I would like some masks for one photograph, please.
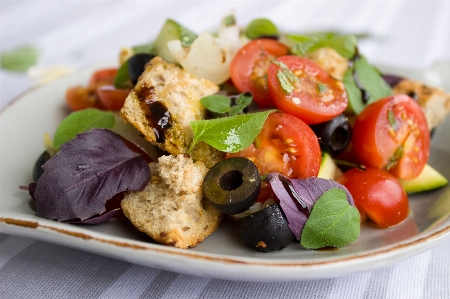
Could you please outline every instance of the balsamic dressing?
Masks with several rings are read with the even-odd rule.
[[[140,87],[136,92],[138,97],[141,108],[144,112],[146,118],[149,124],[152,128],[154,132],[156,139],[157,143],[164,143],[165,139],[165,132],[172,126],[172,122],[170,113],[165,105],[160,101],[158,101],[154,93],[154,87],[149,86],[144,83]]]

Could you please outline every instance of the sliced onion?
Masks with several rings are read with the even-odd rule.
[[[196,38],[190,47],[183,48],[180,40],[175,40],[168,42],[168,48],[175,60],[186,70],[190,73],[199,77],[207,79],[217,84],[221,84],[230,78],[229,66],[235,54],[241,46],[240,33],[240,28],[236,25],[228,26],[222,21],[218,34],[218,37],[214,37],[211,33],[205,32]]]

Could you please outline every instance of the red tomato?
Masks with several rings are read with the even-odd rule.
[[[76,111],[89,108],[94,108],[101,109],[102,106],[94,88],[88,88],[81,86],[76,86],[68,89],[65,96],[66,102],[72,111]]]
[[[289,49],[287,46],[273,39],[256,39],[243,46],[235,56],[230,65],[231,78],[233,83],[240,92],[251,92],[254,100],[261,108],[274,107],[267,89],[267,72],[270,62],[276,58],[287,54]]]
[[[101,69],[93,73],[90,79],[89,84],[90,87],[94,87],[96,88],[103,85],[109,85],[113,84],[115,77],[117,73],[118,69],[114,68],[107,68],[105,69]]]
[[[71,110],[74,111],[90,108],[94,108],[108,110],[120,110],[129,92],[127,89],[115,89],[113,86],[114,80],[118,70],[114,68],[108,68],[99,70],[93,73],[89,81],[88,86],[77,86],[70,88],[66,91],[66,101]]]
[[[361,163],[384,169],[388,171],[398,178],[407,179],[412,179],[418,176],[421,172],[428,160],[430,147],[430,135],[426,120],[423,112],[419,105],[413,99],[406,95],[396,95],[381,99],[367,106],[358,116],[355,122],[353,130],[352,146],[355,154]]]
[[[268,72],[268,90],[276,107],[285,112],[293,114],[304,121],[308,124],[315,124],[324,122],[330,120],[345,110],[348,104],[347,94],[343,83],[335,79],[317,64],[307,59],[301,57],[288,55],[280,57],[276,60],[279,63],[283,63],[289,70],[281,68],[279,64],[271,63]],[[294,77],[297,82],[293,81],[291,83],[292,91],[286,91],[286,86],[280,81],[280,76],[286,72]]]
[[[348,189],[354,200],[356,208],[359,210],[362,220],[369,219],[382,229],[397,224],[406,219],[409,213],[409,204],[407,196],[401,185],[395,177],[389,173],[374,167],[368,167],[367,170],[363,170],[354,168],[344,173],[337,181],[343,185]]]
[[[105,85],[97,88],[97,94],[104,109],[108,110],[117,111],[121,109],[130,91],[131,90],[125,89],[117,89],[112,85]]]
[[[320,167],[321,157],[320,147],[316,136],[309,126],[299,119],[292,115],[285,113],[272,113],[268,117],[260,133],[257,137],[252,145],[242,151],[232,154],[228,154],[228,158],[233,156],[245,157],[253,161],[262,175],[272,172],[278,172],[290,178],[304,178],[317,175]]]

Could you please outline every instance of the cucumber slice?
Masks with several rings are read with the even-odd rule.
[[[322,157],[322,159],[319,172],[317,176],[317,177],[326,179],[330,179],[334,180],[342,174],[341,170],[337,167],[337,165],[329,154],[325,152],[323,152]]]
[[[157,55],[161,56],[165,61],[172,63],[176,62],[169,50],[167,44],[169,41],[176,40],[180,40],[183,47],[189,46],[196,39],[197,35],[175,21],[168,18],[163,26],[154,43],[155,48]]]
[[[426,165],[420,174],[417,178],[411,180],[407,180],[399,179],[400,183],[408,194],[416,193],[421,192],[428,191],[443,187],[448,184],[448,180],[441,174],[436,170],[429,165],[427,163]]]

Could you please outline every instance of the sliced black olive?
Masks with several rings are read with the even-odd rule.
[[[37,159],[33,168],[33,172],[32,174],[34,182],[36,182],[42,174],[43,172],[42,165],[50,159],[50,154],[46,151],[44,151]]]
[[[315,133],[319,140],[319,143],[322,151],[329,153],[332,157],[342,152],[346,149],[349,144],[351,140],[351,128],[349,123],[347,117],[341,114],[327,122],[315,125],[311,125],[311,127]]]
[[[135,84],[136,84],[140,75],[144,72],[146,63],[150,61],[154,56],[150,54],[140,53],[133,55],[128,61],[128,70],[129,76],[134,85]]]
[[[251,206],[255,201],[259,194],[261,183],[259,172],[254,163],[248,159],[239,157],[235,157],[223,160],[213,166],[207,173],[204,180],[203,187],[204,196],[221,212],[227,214],[235,214],[243,212]]]
[[[286,247],[294,241],[295,237],[289,228],[288,223],[279,205],[277,204],[273,204],[255,213],[237,220],[238,230],[246,243],[250,246],[260,251],[265,252],[280,250]]]

